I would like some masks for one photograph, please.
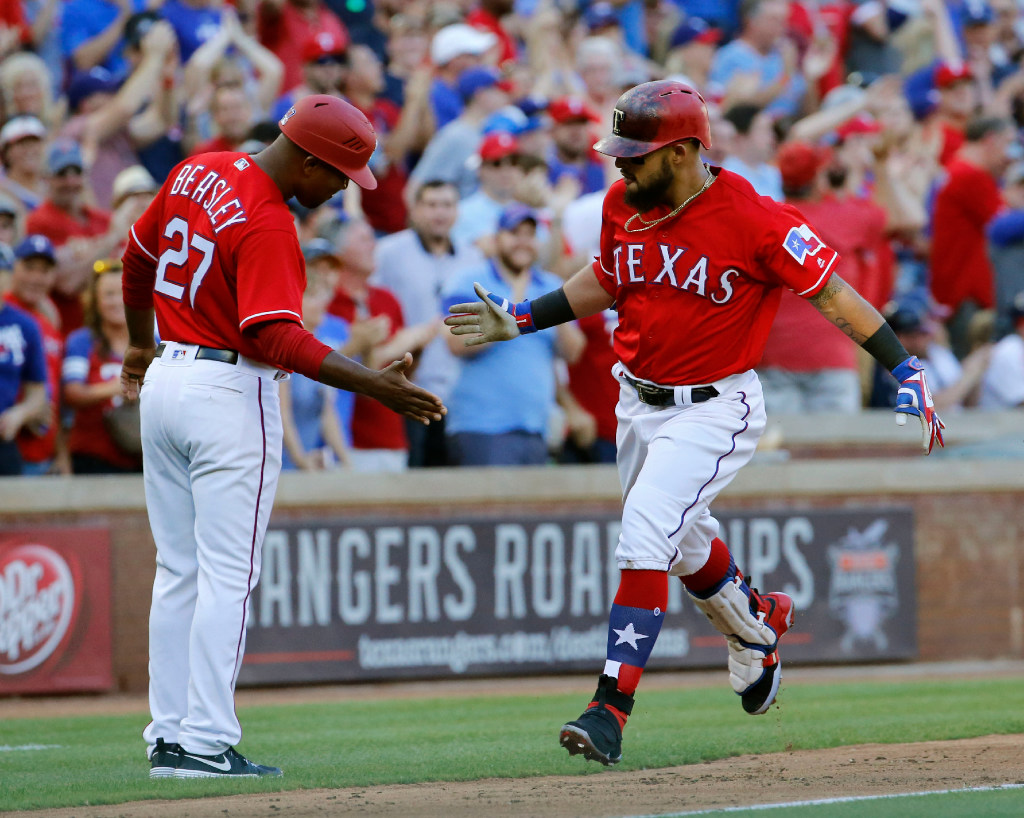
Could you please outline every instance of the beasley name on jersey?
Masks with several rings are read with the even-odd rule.
[[[783,286],[807,298],[819,292],[834,268],[838,253],[822,241],[797,209],[757,195],[745,179],[715,167],[716,181],[676,217],[642,230],[634,208],[624,202],[625,183],[614,183],[605,198],[601,237],[601,253],[593,267],[601,286],[616,299],[621,320],[613,341],[621,361],[637,376],[662,384],[704,384],[754,367],[760,359]],[[642,215],[646,222],[655,221],[670,211],[662,206]]]

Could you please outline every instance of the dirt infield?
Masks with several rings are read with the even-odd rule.
[[[1024,734],[950,741],[858,746],[746,756],[672,768],[636,771],[603,770],[599,775],[366,787],[210,798],[186,801],[151,801],[119,805],[10,813],[27,818],[258,818],[285,815],[299,817],[344,814],[371,818],[415,816],[419,818],[526,818],[590,818],[649,815],[722,807],[987,786],[1023,782]],[[441,684],[410,684],[241,692],[241,704],[339,699],[373,692],[380,697],[409,697],[493,694],[499,684],[490,680]],[[789,682],[819,684],[830,679],[849,681],[854,674],[875,677],[968,677],[978,673],[1022,675],[1019,662],[1002,665],[919,666],[849,669],[810,669],[793,672]],[[138,697],[7,702],[8,717],[55,716],[64,705],[76,714],[139,711]],[[720,674],[652,674],[645,682],[649,687],[721,684]],[[538,679],[538,688],[552,692],[578,688],[580,679]]]

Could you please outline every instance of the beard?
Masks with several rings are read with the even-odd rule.
[[[642,185],[637,180],[635,191],[627,187],[624,197],[625,203],[641,212],[649,211],[658,205],[664,203],[674,179],[671,169],[663,162],[659,171],[653,175]]]

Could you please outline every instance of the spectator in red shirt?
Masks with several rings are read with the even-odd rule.
[[[1004,205],[997,182],[1011,162],[1007,152],[1015,137],[1014,130],[1007,120],[997,117],[979,117],[969,123],[965,132],[966,142],[947,167],[947,179],[935,196],[930,257],[930,289],[935,301],[953,311],[947,325],[951,347],[961,360],[968,352],[967,325],[977,309],[994,308],[994,275],[986,246],[986,226]]]
[[[30,475],[46,474],[56,467],[59,471],[66,471],[63,458],[57,463],[59,421],[57,410],[60,391],[60,375],[63,356],[63,339],[58,328],[59,320],[56,309],[48,295],[55,277],[56,257],[52,243],[42,235],[29,235],[17,245],[13,253],[14,261],[9,280],[9,289],[4,295],[4,300],[34,318],[41,332],[47,373],[47,389],[49,401],[49,416],[46,422],[34,422],[23,427],[17,439],[18,448],[23,462],[23,474]]]
[[[965,128],[970,118],[975,114],[979,102],[973,74],[969,65],[965,63],[939,62],[934,69],[933,82],[938,95],[935,109],[929,117],[925,129],[926,136],[937,133],[940,140],[939,161],[944,167],[950,163],[965,140]]]
[[[356,43],[348,49],[348,68],[344,84],[345,97],[365,114],[373,125],[378,139],[377,149],[368,164],[378,181],[377,189],[360,191],[363,214],[377,233],[394,233],[407,228],[408,212],[402,195],[408,179],[406,156],[409,143],[406,138],[410,129],[408,120],[402,125],[402,110],[391,101],[381,96],[385,86],[382,63],[371,48]]]
[[[386,366],[406,349],[418,357],[419,352],[436,334],[436,323],[405,329],[400,303],[390,291],[367,284],[374,271],[375,240],[373,230],[367,222],[358,219],[344,222],[335,243],[341,264],[335,296],[329,307],[329,312],[351,323],[378,318],[388,324],[387,339],[373,349],[364,364],[372,369]],[[357,471],[404,471],[408,462],[408,444],[403,417],[380,404],[357,394],[352,419],[352,466]]]
[[[270,118],[274,121],[278,120],[299,100],[311,94],[325,94],[342,97],[341,90],[346,68],[346,42],[327,32],[319,32],[308,40],[303,49],[303,81],[278,98],[271,110]]]
[[[122,262],[115,259],[97,261],[94,265],[87,296],[86,325],[68,336],[62,374],[65,404],[75,410],[69,437],[73,474],[125,473],[142,471],[141,440],[136,444],[134,439],[138,431],[132,413],[137,417],[138,404],[122,404],[120,381],[122,359],[129,343],[121,287]],[[116,437],[115,426],[121,429],[120,435]]]
[[[339,18],[327,8],[322,0],[262,0],[258,7],[258,31],[260,41],[278,56],[284,67],[282,89],[292,88],[303,81],[303,54],[306,43],[316,34],[326,32],[347,45],[350,40],[347,30]]]
[[[764,390],[766,411],[769,415],[820,412],[846,414],[857,413],[862,405],[857,349],[838,327],[808,318],[817,311],[808,301],[785,289],[757,371]],[[795,206],[820,233],[820,239],[837,250],[841,256],[835,271],[852,287],[859,289],[865,278],[877,270],[864,262],[885,234],[886,212],[868,200],[851,197],[839,198],[830,191],[826,172],[833,159],[832,151],[806,142],[795,141],[781,146],[777,156],[785,200]]]
[[[27,218],[26,233],[45,235],[57,248],[57,276],[52,296],[61,316],[60,327],[65,336],[82,325],[83,316],[80,297],[88,282],[88,270],[93,259],[109,255],[122,243],[133,220],[124,215],[112,223],[111,214],[88,205],[88,193],[84,174],[85,163],[77,143],[60,140],[51,144],[47,157],[49,197]]]
[[[217,151],[236,151],[245,142],[255,121],[252,103],[245,89],[234,85],[223,85],[214,88],[210,102],[210,114],[217,133],[213,138],[200,143],[193,148],[191,155]]]

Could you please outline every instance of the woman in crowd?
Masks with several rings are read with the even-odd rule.
[[[139,436],[138,404],[124,404],[121,399],[120,376],[123,356],[128,343],[128,338],[121,287],[122,264],[119,260],[108,259],[95,262],[86,296],[85,312],[86,325],[68,336],[62,374],[64,405],[74,411],[68,441],[74,474],[124,473],[141,471],[141,443]]]

